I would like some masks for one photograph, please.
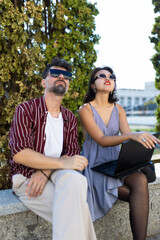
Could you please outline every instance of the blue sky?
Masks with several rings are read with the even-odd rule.
[[[100,44],[94,47],[98,51],[98,55],[97,62],[94,64],[97,66],[101,66],[106,65],[112,67],[116,74],[117,78],[117,84],[118,88],[144,89],[145,83],[146,82],[155,80],[155,71],[153,67],[152,63],[150,59],[153,55],[155,53],[154,48],[154,44],[150,43],[149,37],[155,21],[154,7],[151,0],[90,0],[91,3],[97,2],[97,7],[99,11],[99,15],[95,18],[96,24],[96,31],[101,37]]]

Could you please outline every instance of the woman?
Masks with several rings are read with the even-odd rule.
[[[147,132],[131,133],[123,107],[116,103],[117,99],[115,95],[116,87],[116,78],[113,70],[109,67],[105,67],[101,68],[97,68],[92,72],[89,84],[89,89],[87,94],[85,97],[85,103],[79,110],[79,114],[85,139],[83,146],[83,154],[89,161],[88,167],[83,171],[88,180],[88,201],[93,221],[105,215],[115,202],[119,199],[129,202],[130,210],[130,222],[133,235],[133,239],[142,240],[146,238],[147,226],[148,221],[149,201],[147,180],[145,175],[142,172],[138,171],[131,174],[122,179],[115,179],[96,172],[91,170],[91,167],[95,166],[108,161],[111,161],[118,158],[119,152],[119,147],[118,145],[127,140],[131,139],[139,142],[147,148],[151,148],[155,147],[155,144],[160,142],[157,138]]]

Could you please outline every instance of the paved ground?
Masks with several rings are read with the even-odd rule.
[[[152,236],[146,238],[146,240],[160,240],[160,232],[159,234]]]

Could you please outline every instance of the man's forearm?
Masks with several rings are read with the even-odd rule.
[[[43,174],[47,176],[47,178],[49,178],[53,171],[51,170],[43,170],[45,169],[42,170]],[[66,159],[71,158],[69,156],[65,155],[64,155],[59,158],[61,159]]]
[[[13,158],[15,162],[23,165],[26,166],[36,169],[42,169],[46,170],[59,169],[63,166],[61,166],[61,161],[57,158],[46,156],[43,154],[42,154],[30,149],[24,149],[16,154]]]
[[[73,157],[66,156],[64,155],[63,157],[59,158],[49,157],[30,149],[24,149],[15,155],[13,158],[15,162],[31,168],[43,170],[62,169],[70,169],[82,171],[88,164],[88,160],[83,156],[77,155],[71,156]]]

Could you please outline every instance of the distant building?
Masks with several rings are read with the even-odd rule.
[[[144,111],[149,110],[155,113],[156,108],[157,106],[155,102],[155,97],[159,95],[160,95],[160,90],[156,89],[154,84],[156,83],[153,81],[151,82],[146,82],[145,84],[145,88],[144,90],[138,89],[117,89],[117,93],[119,100],[119,102],[124,108],[128,114],[127,115],[132,112],[132,114],[136,111]],[[147,104],[147,108],[146,110],[146,106]]]
[[[155,100],[156,96],[160,95],[160,90],[156,89],[154,84],[156,83],[153,81],[151,82],[146,82],[145,84],[145,88],[144,90],[136,89],[117,89],[117,95],[119,99],[118,103],[122,105],[124,108],[126,112],[127,118],[129,124],[132,129],[136,128],[137,130],[138,126],[140,129],[143,125],[144,128],[154,128],[156,124],[156,117],[155,113],[156,111],[157,105]]]

